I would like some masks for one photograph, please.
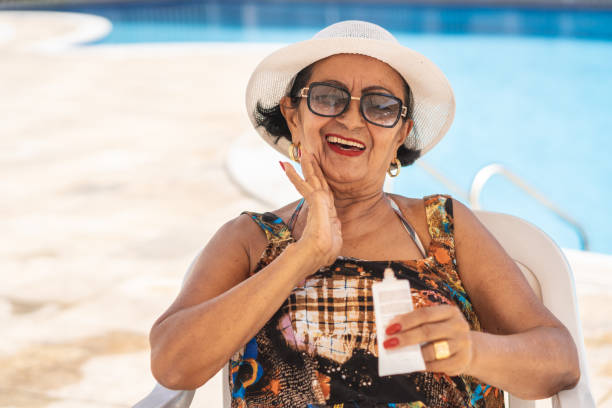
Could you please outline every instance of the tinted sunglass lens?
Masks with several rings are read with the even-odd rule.
[[[362,107],[364,115],[370,122],[383,126],[391,126],[395,124],[400,114],[401,102],[394,98],[389,96],[376,94],[371,94],[363,97],[362,102]]]
[[[340,114],[343,111],[350,99],[350,95],[346,91],[330,86],[318,84],[311,86],[309,94],[309,106],[314,113],[327,116],[332,116]]]

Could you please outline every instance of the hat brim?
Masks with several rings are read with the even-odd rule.
[[[404,143],[407,148],[420,150],[420,156],[426,153],[437,144],[447,131],[453,121],[455,110],[455,101],[452,89],[447,79],[440,69],[430,60],[421,54],[396,42],[359,38],[322,38],[308,40],[292,44],[275,51],[262,60],[252,74],[247,86],[246,97],[246,107],[251,122],[261,136],[273,147],[284,155],[288,155],[289,140],[270,135],[263,126],[258,126],[255,115],[255,110],[258,102],[264,107],[269,108],[277,105],[282,97],[286,95],[296,74],[302,69],[315,62],[336,54],[359,54],[369,56],[384,62],[393,68],[406,80],[412,91],[414,100],[413,118],[415,125]]]

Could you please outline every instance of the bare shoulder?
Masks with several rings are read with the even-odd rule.
[[[455,228],[455,243],[457,268],[465,288],[470,296],[483,325],[490,332],[502,334],[516,333],[538,326],[559,326],[560,322],[546,309],[537,297],[515,262],[496,239],[480,221],[473,211],[458,200],[453,200],[453,208]]]
[[[257,235],[256,226],[247,215],[240,215],[222,225],[211,238],[192,263],[186,275],[186,279],[177,297],[167,310],[156,320],[156,325],[175,312],[211,299],[228,290],[249,277],[250,257],[249,253],[251,242]]]
[[[279,217],[286,223],[288,223],[290,218],[295,210],[299,202],[299,200],[290,203],[271,212],[273,213]]]
[[[388,197],[389,196],[399,205],[403,212],[408,213],[419,212],[422,210],[423,215],[425,214],[423,204],[423,198],[411,198],[407,197],[397,194],[391,194],[387,193]]]
[[[470,265],[470,267],[464,267],[462,272],[464,276],[477,269],[471,267],[473,263],[479,262],[486,258],[489,262],[493,262],[500,266],[505,265],[502,269],[509,275],[523,276],[520,271],[501,245],[493,235],[479,219],[473,211],[459,200],[453,199],[453,210],[454,232],[456,254],[458,265]]]
[[[462,277],[468,278],[468,275],[476,270],[471,264],[478,262],[485,258],[498,264],[504,264],[507,271],[511,274],[518,271],[513,262],[499,243],[480,221],[471,209],[459,200],[452,197],[452,204],[455,248],[458,265],[462,273]],[[461,264],[469,267],[461,268]]]
[[[176,299],[168,309],[156,322],[161,322],[168,316],[180,310],[216,297],[247,279],[256,266],[268,243],[265,233],[255,221],[247,214],[242,214],[228,221],[220,227],[202,250],[192,264],[188,272],[186,281]],[[274,211],[275,214],[285,219],[286,214],[290,214],[293,203]]]
[[[234,286],[249,276],[250,270],[250,259],[252,250],[263,242],[265,246],[265,237],[258,226],[250,218],[248,214],[241,214],[222,225],[203,248],[199,255],[193,263],[189,272],[189,278],[183,290],[194,289],[200,289],[204,286],[208,286],[213,281],[218,282],[223,286]]]
[[[227,223],[227,227],[231,230],[229,240],[233,235],[237,235],[236,237],[242,244],[249,257],[250,267],[249,269],[251,273],[258,263],[261,256],[268,244],[265,232],[252,220],[250,216],[244,214]],[[298,200],[270,212],[281,218],[287,224],[291,216],[298,202]]]

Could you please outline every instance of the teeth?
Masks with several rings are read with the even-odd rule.
[[[337,143],[345,145],[352,146],[356,147],[360,149],[365,149],[365,145],[361,143],[347,140],[345,139],[334,136],[327,136],[326,139],[329,142],[333,143]]]

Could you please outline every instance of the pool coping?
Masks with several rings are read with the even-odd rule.
[[[48,53],[54,53],[63,51],[77,45],[97,40],[106,36],[112,31],[112,24],[109,19],[97,15],[73,12],[56,11],[21,10],[17,11],[0,11],[0,17],[8,17],[7,21],[12,17],[30,17],[46,19],[46,18],[69,23],[74,27],[69,33],[49,37],[26,46],[24,50]],[[0,43],[7,42],[15,37],[15,30],[13,26],[20,24],[17,22],[12,23],[6,22],[0,25]]]

